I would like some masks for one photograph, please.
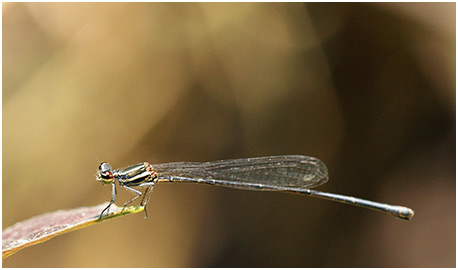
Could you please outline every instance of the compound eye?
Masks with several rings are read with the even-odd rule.
[[[104,162],[100,164],[98,173],[97,180],[98,180],[105,184],[109,184],[113,182],[113,174],[111,171],[111,167],[108,163]]]
[[[101,178],[106,179],[104,180],[109,180],[113,179],[113,175],[111,171],[104,171],[106,172],[101,172],[100,174]]]
[[[102,173],[105,172],[110,171],[112,170],[110,164],[106,162],[102,162],[99,167],[99,171]]]

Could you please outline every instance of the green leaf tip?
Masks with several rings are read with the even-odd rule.
[[[2,231],[2,259],[3,259],[26,247],[44,242],[56,236],[75,230],[90,226],[106,220],[126,215],[140,212],[144,210],[144,206],[134,206],[126,207],[122,212],[122,208],[113,204],[110,208],[111,212],[99,219],[100,212],[108,205],[108,202],[96,206],[54,211],[37,216],[15,224]]]

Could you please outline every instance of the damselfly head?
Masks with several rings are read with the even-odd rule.
[[[114,179],[111,166],[106,162],[102,162],[99,167],[98,171],[96,175],[96,179],[104,184],[108,184],[112,183]]]

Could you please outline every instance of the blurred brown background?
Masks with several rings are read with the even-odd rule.
[[[412,207],[417,214],[409,223],[378,212],[303,196],[266,192],[254,192],[190,184],[162,184],[156,186],[149,203],[149,219],[143,219],[143,214],[129,216],[67,234],[21,251],[4,261],[4,267],[454,267],[456,263],[455,92],[455,3],[325,4],[233,3],[229,4],[195,3],[76,3],[3,3],[3,224],[3,228],[30,217],[51,211],[99,204],[111,198],[111,188],[95,181],[94,175],[100,161],[107,161],[117,168],[141,162],[202,161],[270,155],[297,154],[316,156],[327,164],[331,182],[318,189]],[[117,204],[121,205],[133,195],[120,189]]]

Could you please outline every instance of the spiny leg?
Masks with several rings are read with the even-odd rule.
[[[112,198],[110,202],[107,207],[104,208],[99,217],[99,221],[102,217],[104,212],[107,211],[107,216],[108,214],[110,206],[114,203],[114,202],[116,198],[116,194],[117,194],[115,183],[113,181],[112,186]]]
[[[148,216],[146,208],[147,203],[149,199],[149,198],[154,186],[154,183],[149,183],[144,193],[144,196],[140,205],[144,207],[145,217],[143,218],[147,218]]]
[[[132,199],[124,204],[124,205],[121,212],[123,212],[126,206],[134,201],[142,195],[144,195],[139,191],[134,189],[126,186],[121,186],[123,187],[137,194],[136,195],[133,199]]]

